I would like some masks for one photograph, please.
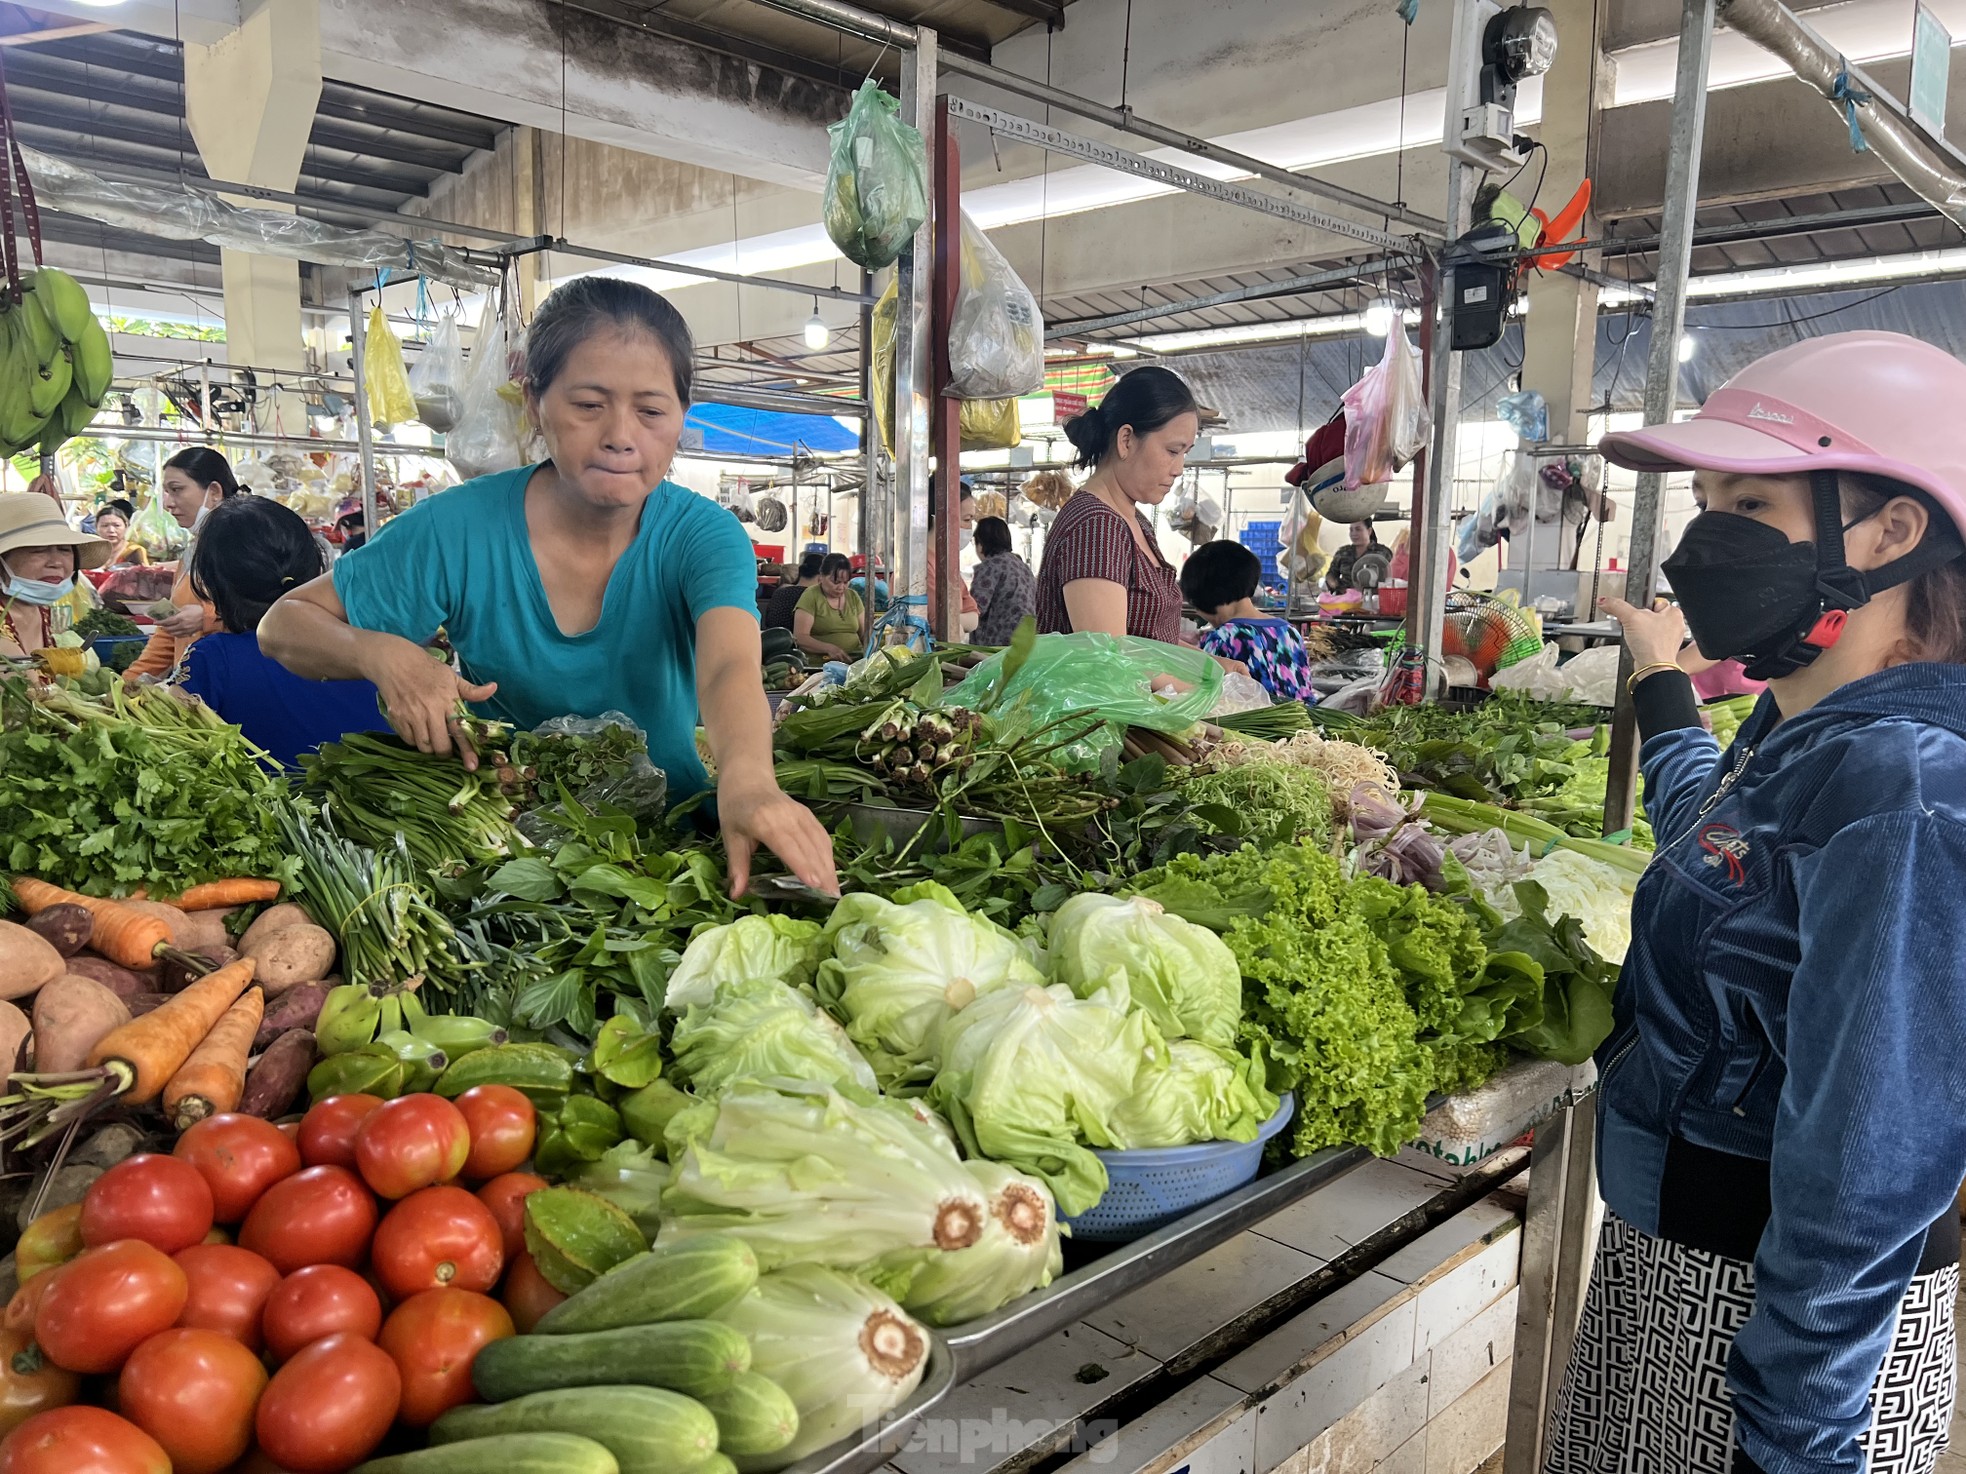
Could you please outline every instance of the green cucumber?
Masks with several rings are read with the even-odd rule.
[[[654,1249],[620,1264],[543,1316],[534,1329],[541,1333],[591,1332],[655,1322],[690,1320],[710,1315],[744,1294],[756,1283],[759,1271],[756,1257],[748,1243],[729,1235],[705,1234]]]
[[[574,1085],[576,1055],[567,1050],[545,1043],[508,1043],[475,1050],[450,1064],[436,1083],[435,1093],[452,1100],[465,1091],[483,1084],[504,1084],[522,1091],[536,1107],[557,1111]]]
[[[587,1437],[557,1432],[512,1434],[494,1439],[475,1439],[371,1460],[359,1466],[353,1474],[486,1474],[494,1469],[499,1474],[620,1474],[616,1458],[605,1446]],[[716,1458],[698,1466],[707,1474]]]
[[[687,1474],[739,1474],[736,1464],[725,1454],[718,1452],[696,1468]]]
[[[718,1423],[702,1404],[674,1392],[641,1386],[612,1385],[540,1392],[499,1404],[459,1406],[441,1415],[428,1431],[433,1446],[526,1433],[577,1433],[605,1447],[614,1457],[621,1474],[672,1474],[701,1464],[718,1449]],[[494,1469],[504,1474],[503,1456],[493,1463],[480,1465],[475,1474]]]
[[[482,1346],[472,1364],[473,1383],[480,1396],[493,1403],[552,1389],[633,1382],[699,1397],[727,1389],[737,1374],[750,1369],[751,1345],[741,1332],[718,1321],[692,1320],[567,1335],[508,1337]]]
[[[747,1371],[735,1376],[728,1390],[701,1398],[702,1403],[714,1416],[718,1432],[717,1450],[735,1458],[768,1455],[788,1446],[796,1436],[800,1422],[797,1408],[788,1394],[774,1382],[759,1373]]]
[[[666,1152],[665,1133],[669,1122],[678,1112],[694,1103],[694,1097],[664,1079],[659,1079],[628,1094],[618,1102],[623,1121],[631,1136],[644,1144],[654,1147],[660,1156]]]
[[[526,1246],[542,1276],[563,1294],[571,1295],[585,1288],[608,1271],[649,1249],[647,1237],[625,1211],[602,1196],[576,1188],[562,1186],[538,1190],[525,1197],[523,1217]]]

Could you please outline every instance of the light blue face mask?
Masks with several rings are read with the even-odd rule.
[[[6,597],[9,602],[17,601],[39,606],[53,605],[69,595],[75,587],[75,579],[71,577],[56,583],[10,575],[6,590]]]

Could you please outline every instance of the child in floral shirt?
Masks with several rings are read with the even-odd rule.
[[[1187,602],[1213,627],[1200,635],[1199,646],[1210,654],[1242,662],[1275,701],[1300,700],[1312,705],[1317,699],[1308,671],[1308,655],[1298,634],[1284,619],[1264,615],[1252,600],[1263,570],[1258,556],[1236,541],[1218,540],[1202,545],[1190,555],[1179,576],[1180,589]]]

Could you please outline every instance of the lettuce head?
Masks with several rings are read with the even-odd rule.
[[[867,1272],[869,1280],[895,1297],[903,1307],[933,1326],[958,1324],[988,1314],[1017,1297],[1048,1285],[1063,1269],[1060,1230],[1051,1194],[1042,1182],[995,1162],[976,1160],[964,1165],[989,1197],[990,1212],[979,1240],[970,1247],[953,1251],[916,1251],[887,1256]]]
[[[815,922],[774,914],[744,916],[729,924],[705,928],[693,936],[671,974],[665,998],[666,1007],[679,1013],[686,1005],[708,1003],[726,983],[760,978],[781,981],[797,988],[809,984],[821,953],[821,927]]]
[[[1167,912],[1159,903],[1142,896],[1122,898],[1086,892],[1068,899],[1053,915],[1048,937],[1053,977],[1082,998],[1115,983],[1125,987],[1133,1005],[1147,1012],[1165,1039],[1190,1038],[1224,1049],[1233,1048],[1242,1012],[1242,977],[1234,954],[1214,932]]]
[[[726,981],[710,1002],[689,1005],[673,1030],[671,1049],[676,1065],[697,1091],[716,1092],[737,1079],[775,1077],[809,1080],[824,1084],[844,1082],[876,1090],[875,1076],[838,1023],[821,1011],[811,1000],[781,981],[760,978]]]
[[[1173,1147],[1211,1141],[1251,1142],[1278,1107],[1278,1097],[1267,1089],[1262,1059],[1215,1047],[1193,1040],[1170,1040],[1167,1058],[1143,1065],[1134,1091],[1112,1113],[1111,1122],[1118,1145],[1124,1148]]]

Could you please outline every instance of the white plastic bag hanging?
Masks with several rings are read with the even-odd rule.
[[[456,312],[449,312],[442,315],[410,372],[409,381],[417,409],[417,418],[432,431],[442,434],[454,429],[460,417],[466,373]]]
[[[1395,324],[1387,339],[1385,353],[1342,398],[1346,414],[1345,489],[1388,481],[1427,445],[1431,435],[1431,417],[1422,391],[1417,350],[1410,344],[1403,326]]]
[[[445,455],[466,479],[514,468],[521,464],[521,409],[508,392],[512,382],[508,353],[509,336],[502,315],[489,311],[479,329],[477,341],[467,369],[460,411],[455,427],[446,438]]]
[[[1037,392],[1044,386],[1043,325],[1034,295],[965,212],[961,220],[961,266],[949,343],[950,395],[962,399],[1003,400]]]
[[[1311,587],[1321,578],[1329,561],[1329,555],[1320,548],[1318,539],[1323,520],[1299,487],[1293,492],[1290,508],[1279,529],[1280,548],[1277,557],[1278,572],[1287,581],[1301,588]]]

